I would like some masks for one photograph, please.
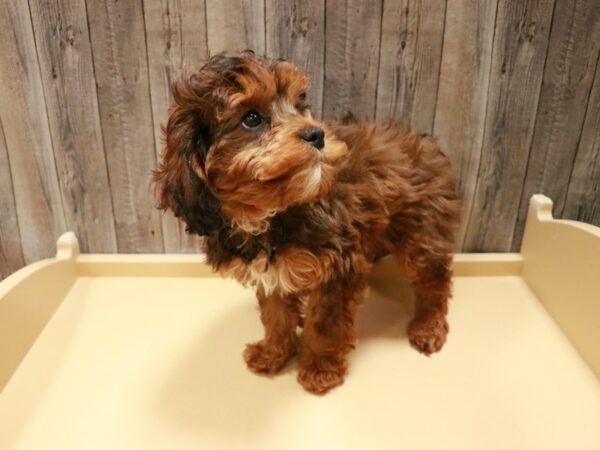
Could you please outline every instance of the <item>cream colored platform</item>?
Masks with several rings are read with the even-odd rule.
[[[28,266],[0,284],[0,449],[78,450],[107,449],[261,449],[600,449],[600,230],[588,225],[551,220],[549,200],[537,195],[532,201],[522,253],[505,255],[457,255],[455,292],[450,311],[451,334],[444,350],[428,359],[409,348],[405,330],[409,315],[411,295],[391,261],[382,262],[371,276],[372,294],[360,311],[358,327],[360,341],[350,360],[350,371],[344,385],[323,397],[310,396],[296,383],[294,363],[285,373],[271,379],[250,374],[240,357],[245,343],[261,338],[261,328],[253,294],[233,282],[214,277],[198,256],[79,255],[73,235],[61,237],[57,258]]]

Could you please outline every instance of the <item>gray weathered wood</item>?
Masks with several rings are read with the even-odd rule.
[[[376,91],[379,65],[382,0],[327,0],[326,5],[325,75],[323,116],[327,118],[335,118],[343,115],[350,111],[360,118],[374,118],[376,106]]]
[[[463,217],[458,238],[458,248],[462,248],[473,201],[482,149],[485,114],[487,102],[497,1],[459,0],[447,0],[446,16],[440,77],[435,118],[434,133],[444,151],[449,157],[459,181],[459,188],[463,202]]]
[[[21,245],[21,237],[18,224],[14,195],[7,151],[1,122],[0,125],[0,281],[24,265],[24,260]]]
[[[144,23],[141,0],[120,1],[110,0],[103,2],[87,0],[87,9],[97,86],[98,100],[113,201],[118,248],[120,252],[160,252],[164,250],[161,227],[161,220],[150,187],[152,170],[156,167],[156,157],[154,137],[154,127],[151,111]]]
[[[265,18],[264,11],[265,7],[264,0],[257,0],[240,2],[236,0],[206,0],[207,35],[208,47],[211,55],[222,52],[238,52],[245,49],[252,49],[258,54],[264,54],[266,49],[265,42]]]
[[[377,121],[392,118],[408,124],[422,133],[432,133],[439,79],[445,16],[446,0],[435,0],[424,2],[417,0],[401,0],[384,3],[381,37],[381,56],[377,92]]]
[[[594,83],[587,105],[587,112],[569,185],[567,196],[563,213],[563,217],[582,221],[600,226],[600,59],[597,60]]]
[[[65,229],[65,222],[47,118],[46,109],[30,16],[27,1],[4,2],[0,10],[0,81],[0,117],[3,127],[10,163],[14,193],[22,240],[23,254],[26,264],[53,255],[56,239]]]
[[[312,114],[316,117],[321,117],[322,113],[324,70],[325,44],[325,0],[310,1],[306,0],[266,0],[265,10],[266,14],[266,52],[270,57],[287,59],[298,65],[311,79],[311,85],[308,96]]]
[[[477,181],[477,185],[465,239],[465,249],[469,251],[506,251],[510,250],[533,132],[540,91],[554,0],[501,0],[498,7],[492,57],[491,75],[489,84],[483,144],[483,151]]]
[[[432,130],[457,173],[465,212],[458,245],[466,251],[501,251],[518,249],[529,196],[541,191],[555,200],[555,215],[600,224],[600,8],[597,0],[426,0],[112,0],[60,1],[29,0],[4,2],[0,10],[0,262],[0,278],[28,263],[54,254],[56,237],[68,228],[76,230],[84,250],[134,252],[195,252],[197,243],[172,216],[157,212],[149,181],[162,145],[159,127],[165,120],[170,97],[169,84],[181,67],[218,52],[252,48],[258,53],[293,60],[313,78],[309,98],[315,116],[337,117],[351,111],[361,118],[398,119],[425,133]]]
[[[163,141],[160,125],[166,123],[168,108],[172,100],[170,86],[184,65],[194,65],[207,58],[208,54],[206,38],[206,22],[204,1],[182,0],[144,0],[144,16],[146,27],[146,45],[148,54],[149,74],[155,140],[157,156],[161,156]],[[198,250],[198,238],[186,234],[184,225],[168,212],[161,216],[165,252],[194,252]]]
[[[48,118],[59,179],[67,228],[75,232],[83,252],[115,252],[117,248],[111,198],[99,117],[85,4],[74,0],[55,2],[29,0],[37,51],[47,107]]]
[[[516,251],[520,246],[526,217],[529,197],[536,193],[543,193],[553,199],[555,216],[561,216],[567,193],[566,187],[570,178],[577,150],[600,47],[600,3],[596,0],[579,0],[575,1],[558,1],[555,8],[545,69],[533,140],[512,247]]]

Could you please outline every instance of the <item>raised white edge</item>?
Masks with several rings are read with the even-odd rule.
[[[535,194],[530,198],[529,205],[529,214],[531,218],[533,218],[539,222],[548,221],[552,221],[553,219],[552,213],[553,205],[553,201],[549,198],[541,194]]]
[[[553,201],[544,195],[540,194],[535,194],[530,199],[525,231],[523,244],[525,244],[527,232],[527,227],[531,226],[535,223],[553,222],[579,229],[598,237],[600,237],[600,227],[590,224],[574,220],[564,219],[557,219],[553,218],[552,210],[553,208]]]
[[[80,250],[78,240],[74,232],[68,231],[61,235],[57,241],[57,248],[56,259],[61,260],[73,260],[77,258],[80,254]]]

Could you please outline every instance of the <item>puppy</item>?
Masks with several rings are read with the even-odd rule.
[[[368,292],[365,278],[375,261],[389,254],[395,257],[415,291],[416,313],[408,328],[410,344],[426,355],[441,350],[448,332],[446,317],[451,288],[451,263],[459,211],[455,180],[447,159],[434,142],[393,124],[361,123],[350,117],[338,122],[324,122],[312,118],[307,100],[308,77],[289,62],[258,57],[248,50],[236,56],[216,55],[198,70],[184,74],[173,85],[173,101],[164,131],[165,141],[163,160],[154,176],[160,208],[170,210],[187,225],[187,232],[202,236],[208,263],[218,272],[256,290],[265,338],[246,347],[244,357],[248,367],[256,373],[275,374],[298,353],[298,381],[308,391],[321,394],[342,383],[347,370],[347,356],[356,343],[354,321],[357,308]],[[300,341],[296,328],[304,327]]]

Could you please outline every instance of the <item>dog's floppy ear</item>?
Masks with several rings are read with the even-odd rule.
[[[211,133],[209,121],[201,109],[182,106],[177,100],[170,109],[167,125],[163,129],[165,144],[162,156],[162,161],[154,175],[154,179],[159,209],[171,209],[175,215],[186,223],[186,232],[203,236],[208,236],[223,224],[220,203],[211,192],[206,183],[198,173],[203,174],[205,161],[211,142]],[[177,88],[174,86],[174,95],[178,95]]]

